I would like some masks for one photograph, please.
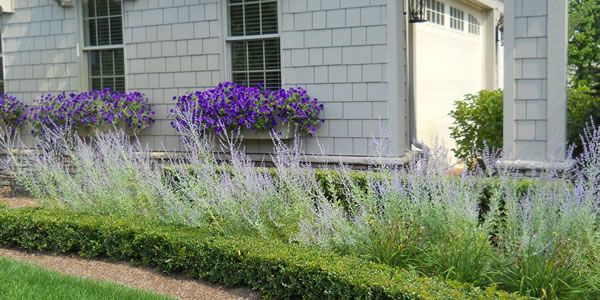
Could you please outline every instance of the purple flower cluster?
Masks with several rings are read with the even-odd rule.
[[[150,127],[156,121],[152,118],[155,114],[144,95],[139,92],[114,92],[108,89],[77,93],[69,93],[63,92],[56,95],[48,94],[37,100],[33,106],[29,109],[27,118],[36,133],[42,132],[44,128],[51,128],[57,126],[62,128],[87,129],[103,128],[109,126],[115,126],[124,125],[137,131]]]
[[[24,123],[26,119],[26,106],[20,101],[16,97],[4,94],[0,94],[0,124],[7,126],[13,131],[18,127]]]
[[[204,91],[196,91],[173,99],[177,101],[176,107],[170,111],[176,120],[170,124],[175,128],[179,130],[190,125],[189,122],[203,130],[211,131],[217,134],[232,130],[248,129],[256,131],[269,131],[280,125],[296,126],[299,133],[313,135],[323,121],[319,116],[323,106],[318,100],[309,96],[306,90],[300,88],[280,89],[274,90],[264,89],[260,86],[256,87],[247,87],[230,82],[221,83],[215,88]]]

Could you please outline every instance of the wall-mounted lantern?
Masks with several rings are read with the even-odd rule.
[[[501,16],[496,26],[496,42],[503,46],[504,42],[504,16]]]
[[[427,22],[426,13],[426,5],[425,0],[408,0],[408,11],[409,23],[418,23]]]

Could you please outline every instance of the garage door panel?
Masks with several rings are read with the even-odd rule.
[[[455,1],[443,1],[446,5],[446,21],[445,26],[431,23],[417,24],[415,29],[415,39],[416,97],[417,129],[417,138],[427,143],[431,144],[435,142],[435,137],[440,138],[447,147],[451,148],[455,146],[449,135],[452,120],[448,115],[453,108],[454,102],[468,93],[474,93],[484,88],[484,64],[483,59],[484,44],[482,35],[469,34],[468,17],[470,13],[481,21],[483,16],[478,9],[467,7],[463,4]],[[450,5],[464,11],[464,32],[449,27],[450,19],[448,13]]]

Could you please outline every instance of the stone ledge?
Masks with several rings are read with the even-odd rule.
[[[501,160],[496,163],[496,167],[506,169],[512,169],[524,171],[532,171],[536,172],[545,170],[552,171],[565,172],[570,170],[575,167],[576,162],[573,160],[569,160],[558,162],[538,161],[516,160]]]

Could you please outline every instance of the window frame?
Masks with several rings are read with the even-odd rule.
[[[445,27],[447,23],[446,12],[446,8],[449,5],[442,1],[438,0],[426,0],[426,6],[425,10],[426,12],[426,16],[429,22],[429,23],[440,26]],[[440,5],[441,5],[442,11],[435,10],[436,3]],[[435,22],[434,20],[436,19],[440,19],[442,23]],[[431,4],[431,7],[428,5]],[[431,15],[431,20],[430,18]]]
[[[2,28],[0,28],[0,76],[0,95],[6,93],[5,68],[4,59],[4,48],[2,34]]]
[[[91,80],[92,81],[90,59],[90,52],[94,51],[109,50],[122,50],[123,52],[124,87],[125,87],[124,91],[128,91],[128,77],[127,50],[125,46],[125,28],[126,18],[124,4],[125,0],[120,0],[121,4],[121,20],[122,40],[121,44],[94,46],[86,46],[86,35],[87,37],[85,22],[88,18],[84,17],[84,6],[83,1],[77,1],[77,16],[79,41],[76,46],[79,59],[80,71],[80,76],[79,85],[81,90],[91,90],[92,85]]]
[[[224,0],[221,5],[223,22],[222,21],[223,31],[222,46],[225,51],[223,51],[222,60],[224,74],[223,78],[227,81],[233,81],[233,64],[232,43],[238,41],[252,41],[274,39],[279,39],[280,69],[279,67],[280,75],[280,79],[281,87],[284,87],[285,83],[284,69],[283,48],[281,41],[282,31],[282,19],[281,0],[277,0],[271,1],[277,4],[277,33],[271,34],[248,35],[244,36],[235,36],[231,35],[231,20],[229,8],[230,4],[230,0]],[[258,2],[260,1],[252,1],[250,3]]]
[[[481,23],[477,17],[471,13],[468,13],[467,22],[468,26],[467,32],[470,34],[480,36],[481,34]]]
[[[457,7],[449,5],[449,25],[450,29],[456,30],[458,31],[465,32],[465,10],[457,8]],[[453,12],[457,12],[460,13],[461,18],[457,18],[459,17],[453,15]],[[454,24],[460,25],[460,26],[453,27]]]

